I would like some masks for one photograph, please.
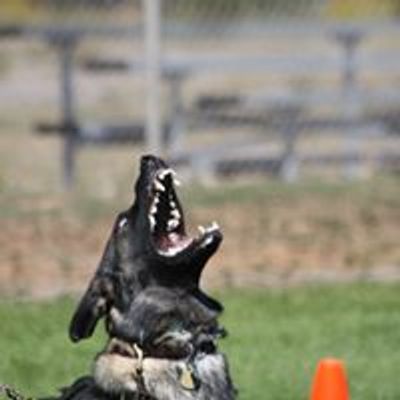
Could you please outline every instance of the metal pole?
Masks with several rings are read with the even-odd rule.
[[[161,96],[161,81],[160,60],[161,52],[160,39],[161,17],[161,5],[160,0],[142,0],[145,16],[145,30],[146,64],[146,143],[148,151],[155,154],[161,154],[162,144],[161,119],[161,110],[160,106]]]
[[[299,159],[296,153],[296,147],[299,134],[298,121],[301,115],[302,109],[300,105],[288,105],[282,114],[282,118],[285,118],[285,123],[281,132],[283,140],[283,153],[282,153],[280,169],[279,173],[281,178],[288,183],[293,183],[298,179],[299,171]]]
[[[357,118],[360,114],[360,107],[357,80],[357,74],[356,53],[363,37],[362,32],[354,29],[350,29],[337,33],[337,39],[341,45],[343,50],[342,92],[344,99],[343,104],[344,108],[342,112],[345,118],[351,120]],[[359,177],[362,173],[362,167],[357,159],[353,161],[353,157],[360,152],[362,136],[362,131],[358,128],[348,129],[345,145],[349,160],[346,164],[344,173],[346,179],[351,179]]]
[[[64,133],[63,164],[63,182],[66,189],[70,189],[74,181],[75,161],[77,148],[76,121],[74,109],[74,101],[73,62],[73,57],[76,43],[74,39],[69,40],[65,38],[59,41],[55,41],[55,45],[58,47],[60,59],[61,89],[61,100],[62,124],[65,128]]]
[[[168,139],[168,156],[176,156],[182,153],[183,149],[183,134],[185,130],[185,112],[183,102],[182,88],[185,77],[182,73],[177,72],[176,74],[170,75],[168,81],[169,85],[170,121],[170,129]]]

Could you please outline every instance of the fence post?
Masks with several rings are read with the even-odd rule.
[[[293,104],[287,104],[285,108],[282,109],[282,114],[281,118],[285,118],[285,123],[281,132],[283,143],[283,150],[280,163],[281,163],[279,173],[281,178],[288,183],[293,183],[298,179],[299,171],[299,158],[295,151],[297,151],[296,147],[299,134],[298,121],[302,111],[301,105]]]
[[[342,48],[343,56],[342,84],[343,102],[342,116],[349,122],[356,120],[360,115],[360,100],[357,82],[358,68],[356,60],[357,52],[364,36],[362,32],[354,28],[341,28],[336,33],[336,39]],[[345,166],[345,178],[350,179],[361,177],[362,172],[362,166],[358,158],[362,143],[362,130],[359,128],[352,127],[347,130],[347,135],[345,141],[346,152],[349,158]]]
[[[63,181],[64,187],[68,190],[72,187],[74,180],[76,151],[78,147],[77,128],[77,124],[75,112],[75,108],[76,102],[74,90],[73,67],[73,59],[76,46],[76,42],[75,38],[62,37],[54,40],[53,43],[57,48],[59,52],[60,66],[60,89],[63,132],[64,130],[63,165]]]
[[[161,155],[162,144],[161,117],[161,109],[160,105],[161,99],[161,72],[160,68],[161,46],[160,42],[161,20],[161,5],[160,0],[142,0],[145,17],[145,42],[146,64],[146,122],[145,126],[146,130],[146,143],[148,151],[155,154]]]

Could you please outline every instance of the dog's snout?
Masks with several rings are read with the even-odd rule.
[[[141,162],[141,169],[150,170],[156,170],[167,167],[164,161],[157,157],[153,155],[149,154],[142,157]]]

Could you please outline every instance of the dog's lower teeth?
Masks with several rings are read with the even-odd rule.
[[[205,229],[206,234],[207,233],[210,233],[215,231],[219,229],[219,225],[214,221],[210,226]]]
[[[211,226],[211,230],[218,230],[219,228],[219,226],[217,222],[215,221],[214,220]]]
[[[169,249],[166,251],[161,251],[160,253],[166,256],[174,256],[180,252],[180,250],[178,249]]]
[[[159,253],[165,256],[167,256],[171,257],[176,255],[184,250],[188,246],[182,245],[184,246],[177,246],[166,249],[168,250],[163,250],[159,251]]]

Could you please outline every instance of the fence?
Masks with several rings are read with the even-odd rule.
[[[2,294],[15,293],[44,296],[79,289],[95,266],[110,224],[110,216],[122,203],[118,183],[125,189],[132,178],[133,157],[144,151],[158,151],[189,176],[205,180],[217,177],[273,174],[292,182],[302,174],[334,174],[354,177],[381,169],[399,169],[400,147],[400,76],[399,3],[394,1],[362,0],[335,1],[235,0],[80,0],[2,0],[0,7],[0,194],[0,208],[4,218],[0,241],[4,250],[0,260],[0,287]],[[245,210],[238,224],[230,222],[235,211],[218,209],[218,216],[227,227],[227,237],[234,238],[224,255],[228,273],[221,272],[223,284],[279,284],[338,279],[333,270],[312,276],[297,269],[298,255],[297,241],[292,248],[280,236],[284,233],[303,229],[303,223],[290,225],[285,218],[281,229],[275,228],[275,245],[268,247],[268,229],[262,225],[243,230],[254,210]],[[345,235],[343,257],[331,260],[332,265],[353,264],[375,263],[379,257],[371,254],[376,250],[388,255],[383,264],[396,264],[394,233],[377,243],[368,237],[369,227],[379,225],[367,212],[359,212],[366,221],[358,231],[366,232],[363,245],[354,252]],[[78,206],[88,210],[84,219],[69,215],[63,192],[59,193],[58,159],[62,159],[65,184],[72,184],[76,157],[79,161],[75,192],[84,188]],[[398,279],[398,270],[394,267],[375,272],[351,269],[342,279]],[[341,246],[329,236],[328,241],[311,249],[320,255],[314,263],[326,263],[326,255]],[[389,210],[385,219],[390,232],[395,232],[395,209],[387,200]],[[99,222],[98,197],[113,205]],[[265,278],[263,265],[287,266],[273,276]],[[231,275],[229,266],[244,260],[247,269]],[[306,225],[309,244],[320,234]],[[328,219],[324,223],[341,233],[341,225]],[[93,151],[93,145],[123,144]],[[289,249],[290,257],[282,256],[281,248]],[[295,220],[296,209],[286,219]],[[96,191],[95,202],[87,193]],[[90,181],[87,192],[81,182]],[[251,262],[248,255],[259,253]],[[265,211],[260,205],[259,216]]]
[[[222,174],[265,172],[277,174],[290,181],[297,178],[300,168],[318,170],[339,166],[346,176],[356,176],[372,169],[384,167],[397,168],[399,163],[399,105],[398,82],[400,66],[398,15],[398,1],[327,0],[323,1],[229,0],[206,1],[160,0],[137,1],[129,0],[89,0],[27,1],[4,2],[1,32],[7,46],[18,36],[20,49],[39,52],[41,56],[35,59],[22,52],[14,52],[16,69],[6,68],[13,78],[3,74],[6,87],[1,100],[6,106],[25,104],[36,115],[26,115],[41,133],[60,133],[64,139],[63,162],[65,183],[71,185],[77,148],[85,143],[134,142],[151,151],[163,154],[174,164],[203,179]],[[51,69],[57,55],[59,67]],[[31,75],[34,67],[39,75]]]

